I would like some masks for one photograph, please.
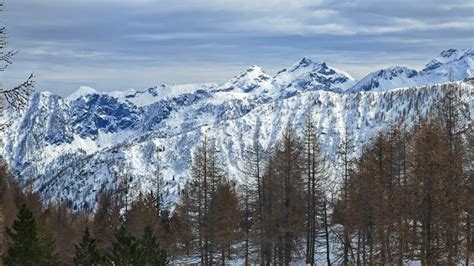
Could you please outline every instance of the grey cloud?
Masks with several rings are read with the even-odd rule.
[[[409,64],[418,68],[445,48],[461,48],[473,46],[474,5],[469,5],[464,1],[455,0],[450,2],[433,0],[365,1],[264,0],[220,1],[216,0],[198,1],[184,1],[142,0],[138,1],[108,0],[61,1],[57,0],[6,0],[6,10],[1,13],[2,21],[9,28],[9,44],[20,51],[15,66],[2,77],[5,84],[13,84],[30,70],[38,73],[38,89],[63,90],[62,94],[67,94],[82,84],[96,86],[100,90],[110,90],[145,87],[161,83],[210,82],[227,80],[248,65],[257,64],[272,72],[285,67],[305,55],[318,57],[359,77],[366,72],[388,64]]]

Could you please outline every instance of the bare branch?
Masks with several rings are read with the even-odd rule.
[[[33,92],[34,86],[34,76],[32,73],[25,82],[11,89],[4,89],[0,87],[0,117],[4,120],[3,112],[9,108],[10,108],[16,112],[26,107]],[[7,44],[6,39],[6,29],[4,26],[0,26],[0,72],[6,70],[8,66],[13,63],[13,57],[17,52],[16,50],[8,51],[4,50]],[[0,131],[3,131],[13,123],[10,119],[6,121],[0,121]],[[0,0],[0,11],[3,11],[4,1]]]
[[[18,111],[26,107],[33,92],[34,86],[34,74],[31,74],[26,81],[19,85],[11,89],[5,90],[0,90],[0,96],[9,106],[3,106],[3,110],[6,107],[12,108],[14,111]]]
[[[7,67],[13,63],[13,56],[18,52],[14,50],[13,51],[9,51],[5,53],[6,52],[0,52],[0,62],[4,62],[2,63],[4,64],[0,65],[0,71],[5,71]],[[1,42],[0,45],[1,47]]]

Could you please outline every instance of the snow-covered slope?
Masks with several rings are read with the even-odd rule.
[[[465,79],[474,75],[474,48],[470,48],[462,50],[450,49],[441,52],[439,56],[429,62],[422,71],[418,71],[404,67],[396,66],[383,69],[370,73],[355,84],[348,90],[349,92],[366,91],[383,91],[395,88],[428,85]]]
[[[326,63],[305,58],[289,68],[281,71],[274,77],[267,75],[260,67],[252,66],[225,84],[183,85],[161,86],[140,91],[131,90],[124,92],[100,93],[84,88],[66,98],[44,92],[35,94],[28,108],[17,118],[12,112],[5,115],[16,122],[1,137],[4,141],[1,153],[10,164],[19,180],[33,179],[35,187],[46,201],[62,198],[67,200],[72,208],[93,207],[97,193],[104,188],[116,188],[116,175],[123,167],[132,178],[132,196],[136,196],[141,191],[148,191],[154,187],[154,171],[157,161],[162,166],[165,182],[161,192],[166,206],[171,206],[178,199],[181,187],[189,176],[191,154],[205,136],[215,141],[221,151],[222,159],[232,177],[239,180],[244,151],[257,138],[265,148],[271,147],[280,135],[283,127],[290,121],[299,131],[307,115],[311,114],[318,124],[321,132],[324,151],[331,161],[336,161],[335,151],[346,126],[359,150],[377,132],[399,122],[404,122],[410,125],[420,116],[424,116],[443,95],[443,86],[405,88],[381,92],[343,93],[350,85],[352,78],[343,72],[330,67]],[[464,102],[462,106],[466,125],[472,121],[473,80],[456,83]]]

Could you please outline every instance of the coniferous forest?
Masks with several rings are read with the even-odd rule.
[[[418,260],[424,265],[447,264],[471,264],[474,247],[472,221],[474,201],[472,129],[460,129],[457,94],[454,87],[433,112],[430,119],[421,120],[409,133],[402,124],[377,135],[358,157],[353,157],[351,138],[346,136],[339,145],[339,161],[329,163],[320,152],[319,134],[309,116],[300,136],[291,125],[287,125],[283,135],[271,151],[263,150],[258,141],[247,151],[246,164],[241,183],[235,183],[221,166],[219,154],[211,139],[206,139],[193,154],[191,172],[175,210],[170,213],[160,209],[159,201],[153,192],[141,195],[132,203],[127,202],[127,188],[115,194],[105,190],[100,193],[95,213],[69,210],[64,202],[42,203],[38,195],[27,186],[23,187],[12,179],[5,164],[1,170],[1,242],[4,265],[112,264],[119,265],[159,265],[178,262],[185,263],[194,262],[206,265],[221,264],[236,260],[246,264],[286,264],[303,261],[309,264],[400,264]],[[337,171],[331,172],[327,166],[335,162]]]

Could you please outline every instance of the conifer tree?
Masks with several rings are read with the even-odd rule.
[[[56,242],[54,236],[48,231],[40,231],[39,235],[41,252],[40,250],[41,255],[39,260],[38,261],[39,266],[40,265],[60,265],[61,263],[60,259],[56,251]]]
[[[141,248],[140,241],[128,233],[126,226],[120,226],[115,235],[115,240],[112,244],[112,253],[107,256],[110,262],[116,265],[124,266],[133,265],[143,265],[144,261],[143,253]]]
[[[101,264],[102,258],[98,250],[96,245],[96,241],[91,235],[88,227],[86,227],[83,234],[81,243],[79,245],[75,245],[76,251],[74,262],[75,265],[96,265]]]
[[[15,221],[14,222],[11,229],[7,228],[7,235],[9,238],[9,248],[3,262],[7,265],[58,265],[59,261],[55,249],[54,240],[51,235],[45,232],[39,232],[37,226],[35,219],[31,211],[23,204]]]
[[[146,226],[143,235],[141,239],[142,255],[144,259],[144,265],[166,265],[168,262],[167,258],[167,254],[165,250],[161,249],[157,237],[153,232],[151,226]]]

